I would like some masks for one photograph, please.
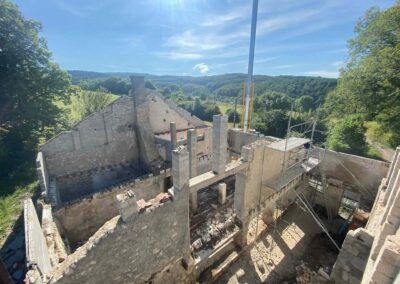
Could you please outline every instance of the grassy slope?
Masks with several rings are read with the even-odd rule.
[[[1,181],[0,185],[0,247],[1,247],[12,230],[15,224],[15,222],[21,214],[23,209],[23,200],[27,198],[32,196],[35,191],[38,190],[38,183],[32,175],[31,173],[23,172],[25,173],[20,175],[22,176],[10,181]],[[22,185],[19,180],[25,180],[26,182]]]

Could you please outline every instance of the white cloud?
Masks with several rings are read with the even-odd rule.
[[[201,74],[205,74],[208,73],[209,69],[209,66],[204,63],[200,63],[196,64],[193,68],[193,70],[198,70]]]
[[[204,57],[202,54],[197,53],[179,52],[171,52],[167,53],[159,53],[157,54],[161,57],[170,59],[175,60],[191,60],[200,59]]]
[[[331,78],[338,78],[339,74],[339,72],[338,71],[320,70],[314,70],[316,71],[312,71],[304,72],[305,75],[314,76],[324,77]]]
[[[251,12],[251,5],[247,4],[248,5],[238,7],[233,10],[227,12],[223,14],[214,14],[206,15],[204,19],[200,24],[200,26],[207,27],[211,27],[222,26],[232,22],[246,18],[248,18]]]

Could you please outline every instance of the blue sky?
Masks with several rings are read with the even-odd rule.
[[[237,72],[246,73],[250,30],[251,0],[55,0],[16,0],[25,17],[39,20],[43,25],[42,35],[46,38],[55,61],[64,69],[74,69],[103,72],[139,72],[161,75],[211,75]],[[370,6],[385,8],[394,4],[394,0],[259,0],[259,6],[254,73],[270,75],[302,75],[332,77],[337,77],[339,69],[345,61],[347,40],[353,36],[353,29],[356,22]]]

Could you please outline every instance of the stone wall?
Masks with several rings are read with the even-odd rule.
[[[168,131],[170,122],[175,121],[178,129],[186,129],[194,127],[205,127],[204,122],[169,101],[165,101],[158,92],[144,88],[143,78],[133,77],[132,80],[134,87],[129,96],[122,96],[109,105],[105,109],[92,114],[74,126],[71,131],[65,131],[46,142],[41,148],[38,157],[38,175],[42,185],[42,189],[46,194],[52,205],[59,205],[102,190],[102,189],[130,178],[134,178],[148,171],[156,172],[160,169],[159,153],[155,145],[154,134]],[[49,185],[53,184],[52,188],[58,190],[50,196]]]
[[[331,275],[331,279],[335,281],[335,283],[360,283],[362,279],[365,267],[367,263],[373,240],[373,236],[370,235],[364,228],[359,228],[354,231],[349,231],[345,239],[340,252],[333,268]]]
[[[131,97],[122,96],[104,109],[91,115],[76,125],[72,131],[62,132],[57,136],[48,141],[40,148],[45,158],[49,175],[56,177],[68,175],[77,172],[87,171],[98,167],[116,164],[123,162],[136,162],[138,159],[138,151],[136,135],[134,128],[134,108]]]
[[[383,177],[385,177],[388,171],[389,167],[388,163],[376,160],[353,155],[327,150],[320,166],[328,178],[332,178],[343,181],[344,183],[353,185],[360,188],[360,193],[371,202],[373,202],[376,196],[378,188]]]
[[[72,247],[76,247],[77,243],[85,242],[91,236],[107,221],[119,214],[115,202],[115,196],[126,190],[132,190],[138,199],[148,200],[159,193],[165,190],[164,185],[165,179],[170,177],[170,171],[163,171],[159,176],[143,176],[132,181],[127,182],[114,187],[109,188],[101,192],[85,198],[77,200],[64,206],[53,213],[54,217],[56,218],[69,242]]]
[[[169,279],[169,283],[179,280],[175,283],[184,283],[188,281],[184,272],[190,260],[189,253],[189,191],[187,186],[181,190],[174,193],[173,201],[168,201],[153,208],[147,208],[144,212],[135,214],[124,222],[119,215],[104,224],[89,240],[86,244],[79,248],[51,273],[51,283],[142,283],[153,278],[166,267],[175,263],[182,266],[180,277],[171,274],[168,278],[168,271],[164,271],[163,275]]]

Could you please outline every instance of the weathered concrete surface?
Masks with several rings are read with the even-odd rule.
[[[35,208],[31,199],[29,198],[24,201],[24,214],[25,234],[26,256],[28,264],[36,264],[41,271],[46,274],[50,272],[52,268],[45,237],[44,236],[36,212]]]
[[[190,176],[191,178],[197,176],[197,133],[196,129],[188,129],[187,142],[189,154],[189,162]]]
[[[189,154],[187,150],[184,146],[179,146],[178,148],[172,151],[172,171],[174,188],[180,190],[189,185]]]
[[[170,122],[170,132],[171,140],[170,138],[171,144],[171,149],[174,150],[176,149],[178,145],[177,141],[177,137],[176,124],[175,122]]]
[[[213,162],[212,167],[213,171],[219,174],[223,173],[227,160],[227,143],[228,117],[225,115],[214,115],[213,118],[213,158],[212,156]]]

